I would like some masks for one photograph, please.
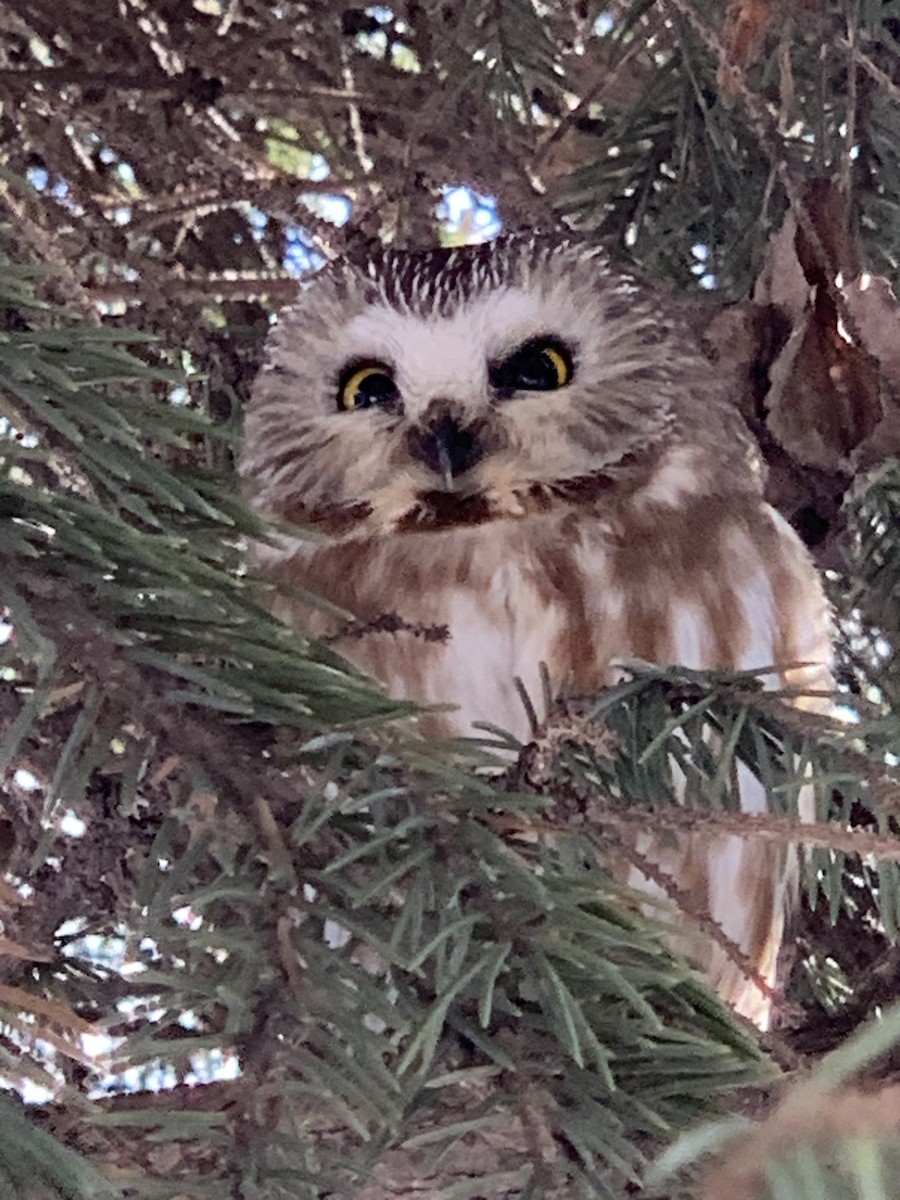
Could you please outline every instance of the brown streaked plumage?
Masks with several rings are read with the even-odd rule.
[[[310,525],[325,535],[318,542],[291,536],[258,552],[269,575],[290,587],[315,590],[365,622],[393,612],[414,626],[448,626],[448,639],[427,641],[405,633],[374,633],[346,643],[345,652],[398,696],[458,707],[430,724],[435,732],[468,733],[474,721],[487,721],[527,735],[526,716],[513,681],[518,676],[539,697],[539,663],[546,663],[552,681],[589,693],[614,681],[617,660],[638,659],[697,668],[754,669],[781,663],[811,665],[773,673],[771,682],[828,689],[829,616],[817,576],[798,538],[762,498],[758,465],[747,433],[689,334],[637,282],[616,272],[596,249],[554,237],[509,237],[486,246],[416,252],[384,250],[363,261],[341,260],[322,271],[282,316],[249,407],[241,469],[252,481],[254,503],[272,518]],[[663,852],[649,842],[641,848],[698,900],[771,983],[786,909],[797,878],[796,858],[779,847],[719,836]],[[769,1015],[767,998],[719,948],[707,952],[708,975],[725,999],[764,1026]],[[315,632],[331,632],[335,619],[283,591],[274,603],[285,620]],[[759,782],[743,770],[740,791],[745,811],[762,811],[767,803]],[[358,406],[342,412],[339,397]]]

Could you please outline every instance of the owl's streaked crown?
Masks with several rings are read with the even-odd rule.
[[[738,472],[748,472],[744,441],[705,361],[684,328],[632,278],[615,270],[596,247],[548,235],[512,236],[484,245],[417,251],[381,249],[366,257],[344,258],[321,270],[281,316],[248,410],[242,472],[256,481],[256,504],[272,514],[346,535],[441,527],[533,512],[552,497],[575,504],[594,503],[626,478],[639,457],[645,468],[663,448],[683,441],[734,461]],[[539,389],[498,387],[503,365],[523,347],[557,344],[572,366],[563,386]],[[392,392],[388,402],[341,412],[341,382],[359,365],[375,364],[386,373]]]

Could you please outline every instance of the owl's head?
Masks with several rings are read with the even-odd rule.
[[[616,272],[596,248],[549,236],[510,236],[485,245],[420,251],[382,250],[363,260],[343,259],[323,269],[303,290],[297,303],[282,313],[248,407],[241,471],[256,482],[255,503],[267,512],[341,533],[425,529],[519,515],[558,498],[573,504],[615,484],[616,476],[689,429],[691,439],[716,436],[718,403],[708,366],[682,329],[634,280]]]

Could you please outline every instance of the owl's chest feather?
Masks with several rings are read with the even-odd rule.
[[[586,653],[590,648],[573,584],[577,569],[569,554],[561,564],[558,542],[553,552],[553,569],[542,549],[544,538],[530,538],[512,522],[500,522],[479,529],[373,540],[356,546],[352,556],[337,546],[318,551],[304,564],[307,583],[356,615],[360,622],[375,622],[388,613],[418,631],[376,632],[342,640],[340,650],[380,681],[395,695],[431,704],[449,703],[458,707],[443,720],[431,722],[432,731],[471,733],[473,722],[490,722],[522,735],[527,732],[526,712],[515,685],[517,676],[537,703],[541,693],[539,663],[546,663],[553,672],[564,657],[560,649],[577,628]]]
[[[407,625],[447,631],[442,641],[424,637],[421,632],[373,632],[342,639],[339,649],[398,696],[459,706],[441,723],[445,731],[469,733],[473,721],[487,721],[520,735],[527,734],[526,714],[514,682],[518,677],[540,710],[540,663],[545,663],[555,688],[567,681],[578,692],[596,691],[613,680],[617,661],[637,658],[664,664],[742,669],[821,656],[817,617],[822,601],[801,546],[760,501],[750,498],[754,511],[741,511],[745,501],[704,506],[681,512],[646,512],[623,519],[587,513],[498,521],[474,528],[351,540],[293,554],[279,565],[278,575],[319,592],[367,623],[391,614]],[[292,614],[286,601],[281,613],[320,632],[332,632],[326,617]],[[794,630],[798,613],[808,626],[808,637]]]
[[[485,570],[479,587],[472,580],[433,590],[422,607],[429,613],[437,611],[449,630],[445,642],[428,646],[424,657],[419,646],[384,648],[383,679],[392,692],[434,703],[450,700],[458,707],[446,720],[454,732],[470,733],[475,722],[488,722],[523,736],[528,730],[526,711],[515,682],[518,678],[539,710],[541,706],[540,664],[545,663],[556,676],[561,658],[559,647],[575,619],[568,598],[549,589],[540,582],[540,564],[524,552],[499,562],[493,571]]]

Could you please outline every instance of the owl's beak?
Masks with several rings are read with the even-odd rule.
[[[445,440],[441,438],[436,439],[438,461],[444,482],[448,490],[453,490],[454,470],[449,448]]]
[[[411,430],[408,436],[408,444],[411,455],[441,477],[447,490],[453,491],[458,477],[468,471],[480,461],[484,453],[477,429],[464,424],[452,413],[445,411],[426,424]]]

